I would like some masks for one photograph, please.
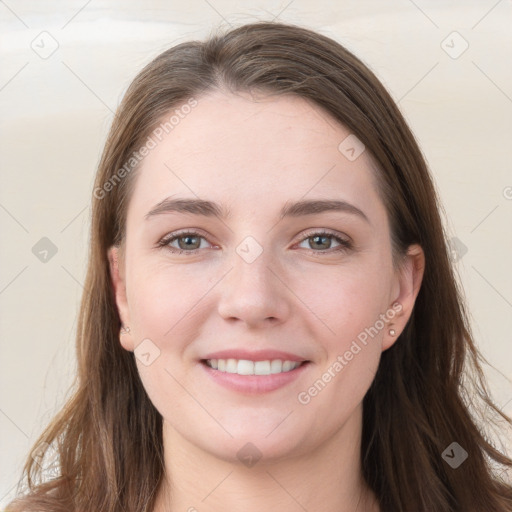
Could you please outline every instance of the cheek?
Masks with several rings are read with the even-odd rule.
[[[388,306],[387,299],[389,292],[389,277],[383,269],[374,270],[373,266],[358,264],[337,267],[329,266],[318,269],[314,272],[304,270],[301,275],[291,287],[309,312],[305,312],[307,319],[316,319],[319,326],[323,326],[323,338],[330,340],[329,345],[333,348],[342,349],[344,343],[354,338],[366,328],[373,326]]]
[[[300,285],[298,295],[308,297],[307,305],[311,312],[308,316],[310,325],[314,325],[315,338],[322,347],[324,356],[319,362],[310,388],[302,390],[307,394],[301,404],[310,400],[327,407],[334,406],[338,412],[350,410],[362,400],[376,373],[382,351],[382,340],[394,315],[388,311],[386,298],[388,291],[383,274],[352,267],[329,273],[329,275],[317,275],[315,279],[304,279]]]
[[[380,359],[380,351],[371,346],[361,347],[361,351],[353,355],[349,362],[342,354],[340,359],[327,365],[318,373],[307,388],[301,391],[297,398],[299,403],[298,417],[309,419],[309,432],[318,432],[320,436],[327,438],[339,431],[340,427],[346,424],[361,404],[374,379]]]
[[[201,305],[201,300],[212,286],[208,271],[199,271],[191,265],[159,266],[140,265],[137,271],[132,273],[131,285],[128,291],[128,301],[130,309],[130,318],[139,336],[154,337],[162,342],[171,337],[178,331],[187,326],[190,328],[191,319],[195,317]]]
[[[383,295],[378,293],[374,284],[365,285],[361,280],[346,279],[335,282],[324,288],[329,299],[326,303],[319,300],[310,306],[323,321],[316,329],[316,338],[321,346],[324,355],[316,366],[314,372],[297,397],[304,414],[309,416],[317,429],[332,433],[338,429],[359,405],[373,382],[382,355],[382,340],[387,328],[387,322],[381,319],[381,315],[385,314]],[[315,411],[329,411],[329,414],[316,414]]]
[[[193,340],[200,336],[198,329],[201,324],[196,317],[201,313],[201,298],[208,291],[208,280],[198,278],[197,270],[193,273],[185,269],[185,265],[176,265],[173,269],[169,266],[153,265],[140,261],[133,267],[128,294],[128,300],[136,347],[146,344],[154,361],[147,365],[138,355],[143,349],[136,349],[137,366],[142,383],[152,403],[164,417],[169,416],[169,404],[173,404],[173,413],[181,409],[186,398],[180,383],[185,382],[188,369],[184,364],[184,353]]]

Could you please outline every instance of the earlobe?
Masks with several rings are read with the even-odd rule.
[[[120,258],[119,247],[113,246],[108,251],[108,256],[111,281],[114,293],[118,313],[123,326],[130,326],[130,321],[126,290],[126,285],[123,273],[122,258]],[[127,330],[122,327],[119,335],[120,343],[126,350],[133,351],[134,347],[130,330]]]
[[[420,290],[423,278],[425,265],[425,259],[424,252],[420,245],[414,244],[409,247],[403,263],[397,275],[397,281],[398,293],[394,296],[393,305],[400,304],[400,310],[395,316],[389,327],[389,331],[384,335],[382,351],[386,350],[394,344],[404,329],[412,313],[416,299]],[[398,308],[393,307],[394,311]]]

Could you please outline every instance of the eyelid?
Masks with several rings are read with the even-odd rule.
[[[311,228],[303,233],[298,241],[294,245],[300,244],[309,238],[315,236],[329,236],[336,240],[340,245],[333,250],[331,249],[316,251],[312,249],[305,249],[311,253],[318,253],[331,254],[337,251],[348,250],[353,248],[353,242],[349,237],[340,233],[324,228]],[[209,244],[216,245],[209,241],[209,236],[203,230],[196,228],[184,229],[169,233],[165,235],[157,242],[156,247],[166,247],[173,253],[177,254],[182,253],[187,253],[194,254],[202,249],[196,249],[186,250],[174,248],[169,246],[170,243],[183,236],[188,235],[197,236],[205,239]]]
[[[300,243],[301,242],[310,237],[316,235],[321,235],[319,234],[327,235],[331,236],[340,240],[346,243],[352,243],[352,240],[348,236],[338,232],[325,228],[312,228],[301,235]]]
[[[196,228],[192,228],[188,229],[187,228],[180,230],[169,233],[165,235],[157,242],[156,247],[169,247],[168,244],[173,241],[183,236],[188,235],[197,236],[203,238],[207,241],[212,245],[216,245],[209,241],[209,236],[203,230]],[[194,253],[200,249],[195,249],[188,251],[178,249],[174,248],[170,248],[171,252],[185,252]]]
[[[299,244],[314,236],[325,236],[332,237],[339,245],[336,247],[325,250],[321,250],[305,249],[310,253],[324,255],[329,255],[346,252],[354,249],[356,247],[349,236],[324,228],[314,228],[301,235],[301,239],[296,243]]]

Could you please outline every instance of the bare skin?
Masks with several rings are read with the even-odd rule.
[[[126,239],[121,249],[111,248],[109,255],[118,311],[131,332],[120,335],[121,346],[130,351],[144,346],[146,363],[137,358],[140,376],[150,398],[163,418],[166,477],[160,489],[154,512],[207,512],[279,510],[283,512],[379,512],[378,503],[363,479],[360,458],[363,399],[374,378],[382,352],[395,343],[411,314],[423,277],[424,255],[420,246],[411,246],[401,270],[393,269],[387,213],[375,187],[371,158],[367,151],[351,162],[337,147],[351,133],[315,105],[294,96],[275,98],[217,91],[198,98],[198,105],[143,159],[128,208]],[[295,379],[270,392],[246,393],[219,385],[201,360],[213,352],[227,349],[282,350],[307,362]],[[169,197],[215,201],[231,210],[228,218],[177,212],[147,214]],[[280,208],[297,200],[344,200],[362,211],[365,217],[346,211],[329,211],[279,218]],[[315,391],[312,387],[320,378],[325,385]],[[240,255],[256,256],[250,263]]]

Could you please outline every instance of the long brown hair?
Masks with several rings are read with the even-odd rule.
[[[211,36],[204,42],[184,42],[159,55],[139,73],[128,89],[118,109],[99,164],[93,196],[89,264],[77,331],[78,376],[71,398],[34,445],[40,456],[54,449],[59,467],[52,481],[40,482],[45,459],[29,457],[24,469],[25,482],[20,498],[10,505],[9,511],[42,511],[151,512],[164,474],[161,417],[150,401],[139,378],[133,354],[124,350],[119,343],[120,322],[111,284],[107,252],[110,247],[123,241],[127,206],[138,165],[127,166],[169,112],[210,90],[221,88],[233,91],[259,91],[270,94],[294,94],[319,105],[360,139],[375,160],[379,192],[388,213],[395,263],[410,244],[419,243],[425,252],[424,278],[411,318],[396,343],[382,354],[379,370],[363,401],[363,432],[361,454],[364,477],[378,498],[382,512],[512,511],[512,488],[493,466],[503,469],[512,467],[512,460],[495,448],[475,415],[485,409],[485,422],[498,426],[498,420],[512,426],[512,420],[503,414],[490,397],[480,365],[485,362],[474,343],[462,293],[455,276],[440,215],[441,205],[421,151],[397,106],[374,74],[355,56],[332,39],[296,25],[259,21]],[[455,441],[469,457],[455,470],[441,454]]]

